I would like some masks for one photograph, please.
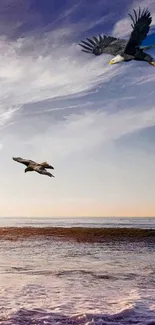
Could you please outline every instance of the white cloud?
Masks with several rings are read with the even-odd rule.
[[[46,44],[46,56],[45,53],[45,47],[41,47],[42,41],[37,45],[35,38],[20,40],[16,42],[10,42],[3,37],[0,41],[0,86],[1,90],[0,95],[0,105],[1,125],[6,122],[6,117],[13,116],[8,114],[8,110],[13,106],[20,107],[24,104],[60,97],[72,95],[80,95],[86,91],[90,90],[95,86],[102,82],[105,82],[113,78],[119,72],[123,71],[124,67],[117,67],[114,69],[108,66],[108,57],[103,58],[103,57],[96,58],[90,55],[86,55],[81,52],[79,46],[73,43],[72,45],[66,44],[54,44],[53,42],[52,48]]]
[[[82,114],[72,114],[62,121],[54,121],[50,128],[47,129],[43,136],[38,134],[31,138],[30,142],[26,140],[26,143],[33,144],[37,155],[41,158],[42,156],[47,155],[47,148],[52,146],[52,157],[57,159],[79,152],[79,151],[88,152],[94,148],[103,144],[108,141],[116,140],[125,135],[133,133],[147,127],[155,126],[155,109],[154,107],[148,110],[143,109],[136,107],[130,110],[121,111],[114,113],[103,112],[99,111],[92,112],[86,111]],[[46,146],[43,144],[46,140]],[[108,108],[110,112],[110,106]]]
[[[1,111],[0,118],[0,126],[3,126],[6,122],[12,118],[13,114],[19,110],[22,106],[18,106],[16,107],[10,107],[9,109],[7,106],[5,110],[5,108],[1,108],[0,113]]]
[[[130,35],[131,31],[131,26],[129,18],[124,18],[122,19],[116,23],[113,30],[112,35],[119,38],[123,38],[129,35]]]

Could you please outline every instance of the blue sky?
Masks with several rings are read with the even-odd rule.
[[[112,56],[104,55],[96,57],[83,53],[78,45],[79,40],[101,33],[126,38],[131,34],[131,23],[128,13],[134,9],[148,7],[152,15],[152,28],[144,44],[155,43],[155,1],[130,1],[124,0],[110,1],[98,0],[94,1],[82,0],[55,1],[47,0],[1,0],[0,16],[0,157],[1,164],[0,173],[1,184],[0,191],[0,216],[132,216],[155,215],[155,145],[155,68],[144,62],[129,62],[111,66],[108,63]],[[47,161],[55,167],[55,179],[41,176],[35,173],[24,174],[24,166],[11,161],[13,156],[18,156],[39,161]],[[150,52],[155,58],[155,49]]]

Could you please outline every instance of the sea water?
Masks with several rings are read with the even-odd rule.
[[[50,218],[46,219],[22,218],[1,218],[0,223],[0,324],[13,325],[17,324],[26,325],[34,324],[43,325],[70,325],[125,325],[132,324],[155,325],[155,218],[66,218],[62,219]]]

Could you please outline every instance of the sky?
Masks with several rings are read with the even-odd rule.
[[[1,0],[0,11],[0,192],[0,217],[55,217],[98,216],[155,216],[155,76],[155,68],[147,63],[135,61],[113,65],[107,64],[112,57],[108,55],[102,55],[98,57],[82,52],[78,44],[80,40],[93,35],[104,34],[124,38],[129,37],[131,30],[131,21],[128,15],[133,9],[148,7],[152,15],[152,27],[144,44],[155,43],[155,4],[154,0],[140,1],[118,0],[114,1],[100,0],[26,0]],[[34,173],[24,173],[25,166],[12,161],[12,157],[22,157],[40,162],[47,161],[55,168],[53,172],[56,178],[51,178]],[[155,56],[155,49],[149,53]]]

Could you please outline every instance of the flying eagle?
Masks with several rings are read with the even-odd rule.
[[[82,41],[79,45],[83,48],[82,51],[87,53],[91,53],[97,56],[103,53],[108,54],[115,56],[108,64],[113,64],[118,63],[122,61],[129,61],[134,60],[145,61],[154,66],[155,66],[155,63],[152,57],[148,54],[143,51],[147,50],[155,46],[154,44],[147,46],[141,46],[142,41],[145,39],[149,31],[151,22],[152,22],[152,18],[150,13],[148,9],[143,9],[145,10],[141,11],[140,7],[138,13],[133,9],[133,17],[130,13],[129,15],[132,21],[131,28],[132,26],[132,31],[129,40],[120,39],[110,36],[103,36],[99,35],[98,37],[93,37],[92,39],[86,38],[87,41]]]
[[[34,171],[40,174],[49,176],[50,177],[54,177],[51,173],[47,172],[46,168],[47,169],[54,169],[54,167],[50,165],[46,162],[40,163],[36,163],[35,161],[24,159],[20,157],[13,157],[12,159],[17,162],[24,164],[27,168],[25,169],[25,173],[29,171]]]

